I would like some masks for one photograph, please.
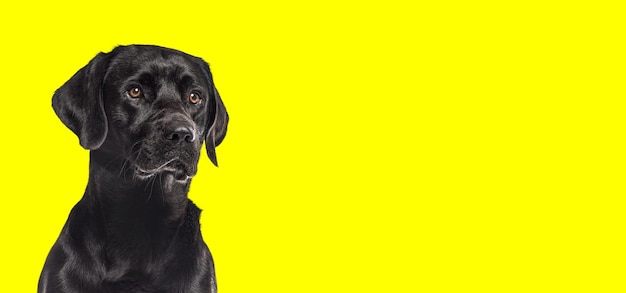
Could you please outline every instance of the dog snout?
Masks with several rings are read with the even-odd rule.
[[[196,138],[195,132],[192,125],[187,122],[183,121],[173,121],[168,123],[164,129],[164,136],[166,140],[176,143],[183,142],[194,142]]]

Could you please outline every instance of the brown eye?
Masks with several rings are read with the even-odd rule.
[[[133,98],[139,98],[142,94],[141,89],[137,87],[133,87],[128,91],[129,95]]]
[[[193,104],[197,104],[201,101],[201,97],[197,94],[195,93],[191,93],[189,96],[189,101]]]

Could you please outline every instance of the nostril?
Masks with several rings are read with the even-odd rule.
[[[167,137],[168,140],[179,140],[179,137],[177,133],[170,133]]]
[[[195,140],[195,136],[194,135],[190,133],[191,134],[185,135],[185,141],[189,142],[193,142]]]

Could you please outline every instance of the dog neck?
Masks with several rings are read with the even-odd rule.
[[[152,253],[167,248],[185,219],[188,209],[195,207],[187,197],[190,180],[183,184],[174,180],[172,175],[164,174],[157,174],[150,178],[141,180],[136,178],[126,169],[122,160],[111,160],[110,154],[105,154],[98,151],[90,151],[90,165],[89,180],[83,200],[90,208],[94,215],[102,218],[104,224],[103,231],[114,242],[119,239],[124,241],[117,250],[130,251],[143,250]]]

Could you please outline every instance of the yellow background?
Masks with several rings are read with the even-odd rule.
[[[6,1],[0,4],[0,129],[1,179],[0,212],[0,292],[34,292],[42,265],[72,206],[81,198],[87,180],[88,152],[79,147],[77,138],[54,116],[50,103],[53,92],[100,51],[109,51],[118,44],[159,44],[202,57],[209,62],[231,119],[228,135],[217,151],[220,167],[215,169],[204,155],[189,196],[203,209],[202,232],[215,257],[220,292],[622,292],[626,290],[624,246],[624,75],[624,7],[607,1],[322,1],[146,1],[48,2]]]

